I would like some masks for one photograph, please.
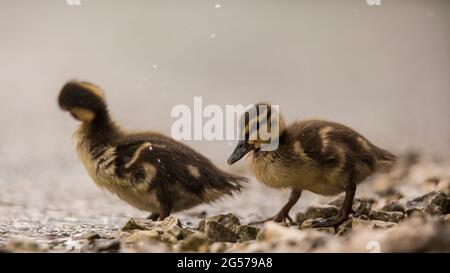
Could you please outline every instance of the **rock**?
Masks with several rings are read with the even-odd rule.
[[[142,233],[138,233],[133,237],[129,240],[137,240],[141,235],[142,238],[149,237],[156,237],[157,234],[160,235],[160,239],[166,242],[170,243],[174,243],[185,238],[192,233],[188,230],[183,228],[180,220],[174,217],[170,216],[163,221],[157,221],[137,219],[130,219],[121,230],[126,232],[139,230],[144,231],[151,231],[153,232]]]
[[[134,218],[130,218],[127,223],[122,227],[122,231],[141,230],[145,230],[152,229],[156,224],[154,221],[150,220],[146,220]]]
[[[203,219],[199,222],[198,229],[200,231],[204,231],[205,229],[205,223],[207,220],[211,220],[219,222],[221,224],[231,231],[232,230],[241,225],[239,218],[230,213],[226,214],[223,214],[214,216],[204,219]]]
[[[325,205],[321,206],[312,206],[307,208],[306,211],[297,213],[296,216],[296,220],[299,224],[301,226],[303,222],[309,219],[324,218],[329,218],[334,216],[338,214],[339,209],[337,207],[330,205]]]
[[[92,241],[97,239],[101,239],[101,238],[100,234],[99,234],[95,232],[88,232],[84,234],[79,238],[83,239],[87,239],[85,240]]]
[[[151,241],[153,242],[145,241],[141,241],[136,243],[130,244],[122,244],[121,247],[120,252],[127,253],[167,253],[173,251],[173,248],[171,248],[166,244],[161,242]]]
[[[368,215],[370,212],[374,203],[375,203],[375,200],[371,198],[355,198],[352,205],[352,209],[354,213],[355,216],[366,215]],[[340,196],[334,200],[328,204],[336,207],[339,208],[342,206],[344,200],[344,196]]]
[[[404,214],[406,214],[406,210],[404,206],[397,200],[389,200],[381,209],[382,211],[391,212],[400,212]]]
[[[372,199],[362,199],[356,198],[353,202],[352,209],[353,211],[355,216],[365,215],[369,215],[372,209],[372,207],[375,201]]]
[[[222,253],[226,251],[235,244],[231,243],[221,242],[214,242],[216,243],[212,243],[209,247],[209,252],[212,253]]]
[[[388,229],[396,226],[398,224],[391,222],[387,222],[376,220],[364,220],[356,218],[353,218],[351,225],[352,225],[352,229],[365,228],[367,228],[373,230],[377,230]]]
[[[309,229],[313,229],[318,231],[325,232],[331,234],[335,234],[335,230],[334,227],[328,227],[314,228],[312,225],[314,219],[306,219],[302,224],[300,228],[302,230]]]
[[[427,217],[419,218],[415,217],[401,223],[396,229],[392,229],[389,233],[387,233],[384,239],[380,242],[386,252],[450,252],[450,225],[437,217],[431,217]]]
[[[259,229],[258,228],[246,225],[240,225],[233,230],[234,233],[239,237],[240,241],[246,241],[255,240],[259,231]]]
[[[244,252],[248,246],[256,242],[246,241],[244,242],[233,243],[225,252]]]
[[[444,193],[440,192],[434,192],[434,191],[427,194],[407,202],[407,214],[410,215],[414,214],[415,215],[420,215],[424,213],[432,215],[443,215],[448,213],[450,204],[450,200],[448,196]]]
[[[207,237],[202,233],[197,233],[189,235],[186,239],[185,239],[179,242],[178,247],[177,245],[177,250],[183,252],[208,252],[209,246],[209,242]]]
[[[370,220],[369,216],[365,215],[360,215],[357,217],[354,218],[358,218],[362,220]]]
[[[246,251],[247,252],[310,252],[321,246],[326,245],[327,242],[335,236],[323,232],[319,232],[313,229],[300,230],[292,228],[285,227],[273,222],[267,222],[263,227],[259,233],[256,242],[249,244],[247,248],[238,252]]]
[[[443,216],[444,223],[445,222],[447,222],[445,223],[450,224],[450,214]]]
[[[445,178],[447,179],[441,179],[439,183],[436,186],[436,190],[440,191],[448,195],[450,195],[450,178]]]
[[[155,230],[138,230],[127,237],[125,238],[125,242],[128,243],[137,243],[142,242],[155,241],[159,239],[160,238],[160,234]]]
[[[120,240],[111,240],[99,239],[101,240],[97,240],[81,249],[81,252],[119,252],[120,248],[121,248],[121,244]]]
[[[27,239],[17,238],[11,240],[7,242],[4,248],[5,253],[6,252],[15,252],[28,253],[43,252],[46,248],[42,245],[33,240]]]
[[[187,237],[189,234],[187,230],[183,229],[182,225],[179,219],[178,219],[174,217],[168,217],[163,221],[162,226],[162,227],[164,234],[164,235],[168,237],[171,236],[177,240],[181,240]]]
[[[392,222],[397,223],[405,219],[406,218],[405,214],[402,213],[397,211],[390,212],[377,210],[372,210],[369,215],[370,219],[383,221],[388,222]]]
[[[337,230],[336,235],[341,236],[343,236],[347,234],[352,230],[352,226],[353,218],[352,216],[349,216],[349,218],[343,222],[343,223],[338,226],[336,230]]]
[[[217,221],[209,219],[205,221],[204,228],[204,232],[207,238],[212,241],[215,242],[236,242],[239,238],[238,236],[221,223]]]

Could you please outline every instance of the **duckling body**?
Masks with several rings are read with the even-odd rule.
[[[389,155],[384,151],[371,143],[352,129],[337,123],[319,120],[308,120],[306,121],[297,121],[289,126],[280,140],[278,149],[272,152],[254,151],[249,154],[246,160],[247,164],[257,179],[268,186],[276,188],[285,188],[296,187],[319,194],[329,196],[336,195],[344,191],[349,177],[349,171],[353,168],[357,185],[377,170],[390,166]]]
[[[164,219],[172,212],[176,212],[191,208],[197,205],[214,201],[241,189],[241,183],[247,179],[223,172],[211,163],[208,159],[187,146],[164,135],[155,132],[127,133],[116,125],[110,118],[103,98],[100,89],[92,84],[73,82],[66,85],[61,92],[59,101],[61,108],[68,111],[82,123],[75,135],[78,154],[92,179],[98,186],[115,194],[121,199],[137,209],[152,212],[151,219]]]
[[[287,188],[292,190],[289,201],[277,215],[270,220],[281,221],[289,218],[288,211],[298,200],[303,190],[307,190],[322,195],[331,196],[346,192],[346,201],[339,215],[333,219],[326,219],[320,222],[315,222],[315,226],[324,226],[337,225],[346,219],[351,210],[351,206],[357,185],[364,181],[367,177],[379,171],[387,171],[392,167],[396,159],[392,154],[376,146],[351,128],[337,123],[321,120],[306,120],[292,123],[288,126],[284,126],[284,122],[280,122],[278,148],[273,151],[263,151],[259,148],[258,141],[242,144],[241,151],[248,152],[246,162],[249,168],[255,176],[257,180],[270,187],[277,188]],[[241,158],[243,154],[235,151],[228,162],[232,163]],[[245,128],[252,128],[251,124]],[[243,150],[244,145],[248,147]],[[259,116],[254,122],[260,119]]]

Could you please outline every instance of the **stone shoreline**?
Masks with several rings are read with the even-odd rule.
[[[30,211],[30,207],[0,201],[0,207],[5,208],[11,207],[10,218],[0,221],[0,252],[184,252],[450,252],[450,171],[447,163],[427,163],[419,162],[413,157],[403,157],[396,169],[389,174],[378,176],[362,185],[353,204],[353,212],[349,219],[336,228],[311,228],[312,219],[331,217],[337,213],[342,201],[342,195],[327,202],[316,201],[298,211],[292,211],[294,222],[278,224],[271,222],[260,225],[244,224],[267,216],[258,206],[251,207],[257,214],[251,217],[230,213],[213,214],[210,210],[197,213],[188,212],[166,218],[164,221],[153,221],[135,217],[103,215],[97,211],[92,211],[89,217],[78,217],[69,215],[64,211],[55,213],[55,218],[48,217],[49,210],[45,209],[46,220],[34,220],[21,214]],[[254,192],[250,189],[250,197],[255,198],[262,192]],[[238,211],[239,204],[233,203],[237,209],[221,211]],[[81,207],[84,212],[90,203]],[[273,207],[273,214],[279,208]]]

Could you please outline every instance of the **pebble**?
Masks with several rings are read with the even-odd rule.
[[[441,192],[436,192],[434,191],[419,197],[407,202],[407,215],[416,214],[444,215],[449,212],[450,202],[450,198],[445,193]]]
[[[383,221],[386,222],[392,222],[397,223],[405,219],[406,217],[406,215],[404,213],[396,211],[389,212],[387,211],[376,210],[372,210],[369,215],[370,219]]]

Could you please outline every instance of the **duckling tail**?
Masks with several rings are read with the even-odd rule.
[[[237,191],[240,192],[243,187],[243,183],[244,183],[248,182],[248,178],[240,176],[234,175],[227,173],[223,173],[225,174],[225,178],[227,182],[233,189],[233,191]]]
[[[397,162],[397,156],[396,156],[389,152],[383,149],[379,148],[378,147],[377,154],[377,170],[381,172],[389,172],[394,167],[396,162]]]
[[[220,170],[215,175],[214,179],[209,180],[209,182],[215,181],[207,187],[203,193],[203,196],[202,196],[204,203],[208,203],[216,201],[221,199],[226,196],[232,196],[236,193],[241,192],[244,183],[249,181],[247,178],[230,174]]]
[[[235,175],[222,171],[221,170],[219,181],[220,179],[220,186],[217,187],[220,191],[222,195],[228,195],[232,196],[234,192],[238,192],[238,193],[242,190],[243,186],[244,183],[249,182],[247,178]]]

